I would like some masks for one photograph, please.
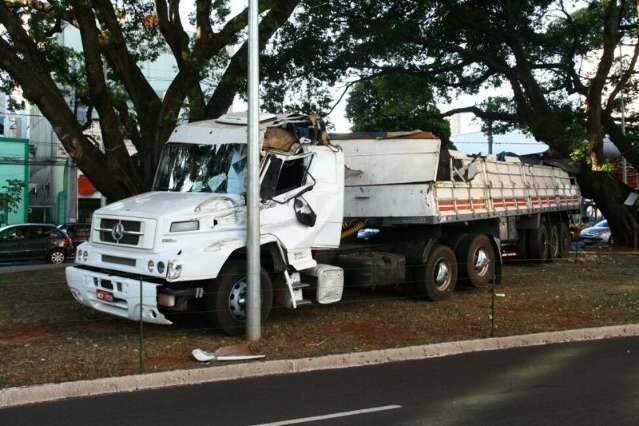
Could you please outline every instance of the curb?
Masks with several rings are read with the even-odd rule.
[[[531,334],[441,343],[371,351],[367,352],[329,355],[312,358],[290,359],[182,370],[52,384],[8,388],[0,390],[0,408],[12,407],[21,405],[54,401],[64,399],[181,386],[246,378],[363,366],[447,356],[467,353],[543,345],[548,344],[587,341],[619,337],[639,336],[639,324],[624,325]]]
[[[49,270],[60,269],[65,268],[69,266],[72,266],[76,263],[70,262],[66,262],[61,264],[49,264],[45,263],[39,264],[9,265],[0,265],[0,275],[6,274],[10,274],[24,272],[32,272],[44,270]]]

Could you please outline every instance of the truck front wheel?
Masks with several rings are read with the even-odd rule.
[[[209,317],[213,320],[214,326],[229,335],[235,336],[243,334],[245,330],[247,294],[248,289],[247,280],[247,269],[245,261],[233,260],[226,264],[216,279],[210,282],[206,292],[206,305]],[[273,294],[272,283],[267,273],[262,268],[261,273],[261,295],[262,302],[261,316],[262,324],[266,321],[271,311],[273,300]]]
[[[457,266],[455,254],[451,248],[443,245],[437,245],[432,250],[428,256],[428,260],[422,268],[423,273],[422,292],[430,301],[437,301],[447,298],[454,291],[457,280]]]

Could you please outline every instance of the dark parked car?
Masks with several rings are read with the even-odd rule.
[[[74,248],[71,240],[64,232],[57,229],[55,225],[43,224],[23,224],[19,225],[10,225],[0,229],[0,260],[4,261],[15,260],[46,259],[51,263],[60,264],[73,255]]]
[[[66,233],[71,239],[75,248],[80,244],[89,240],[91,229],[91,225],[83,223],[67,223],[67,224],[58,225],[58,229]]]

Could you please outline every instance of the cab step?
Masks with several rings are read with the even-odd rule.
[[[296,306],[299,307],[305,305],[309,305],[314,303],[310,300],[304,299],[302,300],[300,300],[296,301]]]

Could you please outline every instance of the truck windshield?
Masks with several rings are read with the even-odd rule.
[[[203,145],[183,143],[167,143],[164,148],[154,183],[154,191],[187,192],[205,192],[238,194],[246,192],[246,144],[231,144]]]

